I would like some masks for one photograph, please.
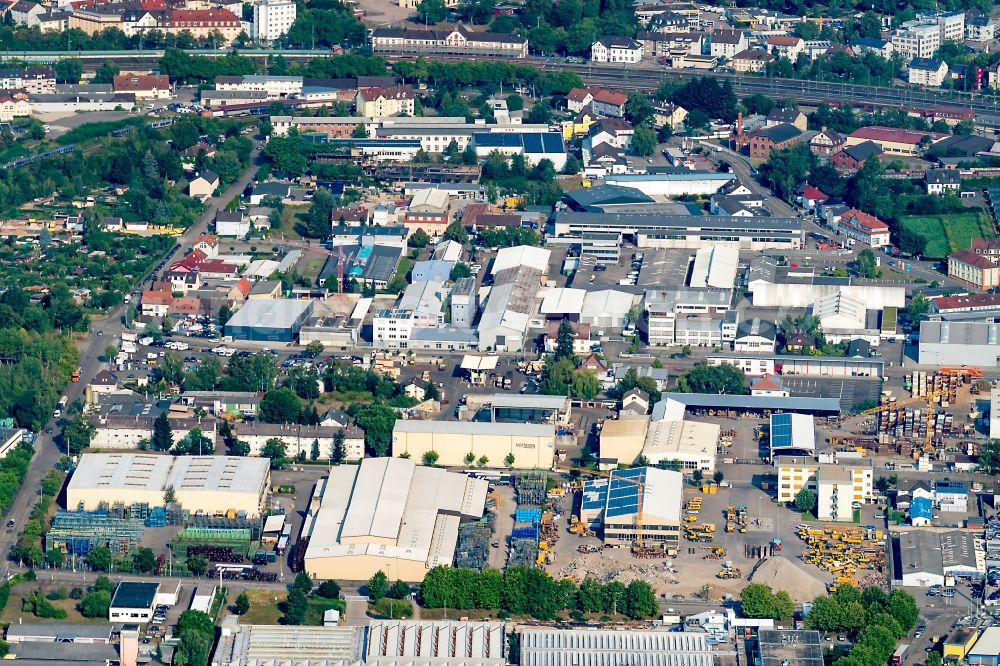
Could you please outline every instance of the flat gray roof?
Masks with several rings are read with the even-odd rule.
[[[226,327],[236,327],[291,328],[300,317],[308,311],[312,304],[310,300],[260,298],[247,300],[241,308],[226,322]]]
[[[765,410],[796,412],[821,412],[840,413],[840,400],[829,398],[783,397],[740,395],[684,393],[668,393],[663,396],[682,403],[689,408],[719,408]]]
[[[568,400],[565,396],[536,394],[519,394],[497,393],[486,398],[494,408],[514,407],[519,408],[558,409],[565,409],[568,405]]]
[[[940,536],[934,532],[918,529],[914,529],[900,532],[898,537],[899,553],[899,561],[896,568],[903,573],[929,573],[943,576],[943,569],[942,552]]]
[[[550,628],[524,628],[519,633],[521,640],[521,666],[622,666],[626,664],[640,664],[644,666],[713,666],[715,663],[706,633],[683,632],[615,630],[566,630]]]

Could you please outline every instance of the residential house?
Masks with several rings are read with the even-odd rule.
[[[949,69],[947,64],[943,60],[931,58],[914,58],[910,63],[908,67],[908,80],[911,85],[922,85],[934,87],[939,87],[943,84],[947,77]]]
[[[773,322],[755,317],[742,322],[738,325],[735,338],[733,342],[733,348],[735,352],[754,353],[774,353],[777,334],[777,328]]]
[[[816,347],[816,339],[812,336],[799,332],[791,334],[786,340],[784,347],[785,351],[795,353],[807,353],[813,351]]]
[[[406,396],[419,402],[425,401],[429,388],[428,383],[419,378],[412,378],[403,384],[403,391]]]
[[[925,173],[925,185],[927,194],[941,195],[946,194],[958,194],[961,187],[961,177],[958,169],[931,169]]]
[[[707,33],[701,32],[663,32],[651,31],[637,33],[636,40],[642,44],[644,57],[650,59],[662,58],[679,54],[690,55],[702,55]]]
[[[567,109],[573,113],[579,113],[593,101],[593,95],[589,89],[573,88],[566,94]]]
[[[643,44],[633,39],[625,37],[609,36],[594,42],[591,47],[591,61],[601,63],[621,63],[634,64],[641,62],[643,51]]]
[[[746,35],[742,30],[736,29],[715,29],[709,34],[710,44],[709,55],[721,58],[732,59],[738,54],[747,49],[748,43]]]
[[[993,238],[991,239],[976,238],[972,239],[970,249],[976,253],[986,255],[996,261],[1000,261],[1000,239]]]
[[[591,106],[595,113],[607,117],[624,118],[625,105],[629,97],[625,93],[610,91],[602,88],[594,91]]]
[[[611,380],[608,374],[609,367],[606,360],[596,353],[592,353],[580,363],[579,369],[588,371],[594,373],[599,381],[603,384]]]
[[[776,125],[751,132],[745,140],[750,158],[765,160],[769,158],[771,151],[789,147],[801,140],[803,134],[798,128],[786,123]]]
[[[389,87],[364,89],[359,90],[355,99],[357,116],[375,118],[404,115],[412,117],[415,113],[415,103],[416,95],[411,86],[393,86]]]
[[[805,43],[801,38],[793,36],[779,36],[770,36],[766,43],[768,51],[777,56],[785,58],[794,63],[800,53],[802,53],[805,47]]]
[[[859,241],[873,248],[877,248],[890,245],[890,230],[888,225],[874,216],[852,208],[841,215],[836,227],[838,231],[843,233],[852,241]]]
[[[172,9],[168,11],[166,20],[161,20],[157,29],[167,34],[179,34],[186,32],[196,39],[208,39],[217,34],[221,34],[225,45],[235,40],[243,30],[243,26],[239,17],[228,9],[218,8],[209,9]]]
[[[815,60],[820,57],[825,55],[830,49],[832,45],[830,41],[826,40],[806,40],[804,43],[802,52],[811,60]]]
[[[140,304],[140,313],[145,316],[159,317],[160,318],[167,316],[171,304],[173,300],[172,292],[162,291],[146,291],[141,295]]]
[[[51,9],[36,16],[37,26],[42,34],[51,33],[62,33],[69,29],[69,22],[72,12],[60,9]]]
[[[648,393],[638,388],[632,388],[622,395],[621,401],[622,403],[619,413],[619,418],[625,419],[634,418],[644,419],[649,412],[650,402],[650,397]]]
[[[983,42],[988,42],[994,39],[996,35],[996,25],[990,16],[985,15],[967,16],[965,27],[965,39],[970,41]]]
[[[815,134],[809,141],[809,145],[811,152],[816,155],[821,156],[829,156],[841,150],[846,143],[846,136],[832,130],[824,128]]]
[[[218,174],[211,170],[205,169],[193,179],[189,182],[188,193],[190,197],[205,199],[211,197],[220,184],[220,179]]]
[[[602,144],[607,144],[622,150],[629,150],[635,131],[630,122],[620,118],[605,118],[596,122],[591,128],[587,142],[592,149]]]
[[[891,41],[878,38],[857,38],[852,41],[852,46],[860,53],[872,52],[886,59],[890,59],[894,51],[894,47]]]
[[[2,90],[0,93],[0,121],[5,122],[11,122],[15,118],[29,116],[31,115],[31,108],[28,94],[22,90]]]
[[[682,128],[684,121],[688,114],[687,110],[676,104],[669,103],[665,104],[654,105],[654,111],[653,118],[654,126],[658,128],[668,126],[676,131]]]
[[[767,52],[757,49],[744,49],[731,58],[730,63],[736,73],[759,73],[765,70],[767,63],[774,61],[775,57]]]
[[[751,381],[750,390],[752,396],[781,397],[789,397],[790,393],[784,384],[783,379],[779,376],[770,374],[766,374]]]
[[[199,290],[202,286],[200,273],[193,271],[167,271],[165,277],[170,282],[171,292],[177,292],[186,293]]]
[[[797,109],[785,109],[773,108],[767,117],[765,127],[771,127],[785,123],[792,125],[802,132],[807,131],[807,118],[805,114]]]
[[[364,458],[364,432],[357,428],[344,428],[320,425],[312,426],[293,424],[268,424],[257,421],[235,425],[234,429],[239,440],[244,441],[250,446],[251,455],[259,456],[269,439],[277,438],[285,443],[289,457],[293,457],[301,453],[309,457],[314,440],[319,442],[321,459],[329,459],[333,451],[333,438],[337,432],[343,430],[345,434],[346,461],[355,461]]]
[[[113,80],[114,92],[119,93],[129,93],[134,94],[137,100],[146,100],[168,98],[173,94],[168,75],[116,75]]]
[[[580,355],[588,354],[591,350],[591,327],[589,323],[569,322],[573,332],[573,354]],[[546,352],[552,353],[556,351],[558,344],[558,334],[562,321],[550,321],[547,330],[544,341],[544,347]]]
[[[29,27],[34,27],[38,25],[38,17],[45,12],[45,8],[40,4],[27,0],[19,0],[9,7],[7,13],[12,23]]]
[[[206,258],[216,258],[218,254],[219,241],[217,236],[210,234],[203,233],[196,238],[191,250],[198,250],[202,252]]]
[[[232,237],[241,239],[246,237],[250,230],[250,223],[242,210],[232,211],[221,210],[216,213],[215,226],[215,234],[219,237]]]
[[[870,158],[878,159],[878,156],[883,152],[881,146],[871,141],[864,141],[864,142],[851,146],[845,148],[832,154],[830,158],[831,163],[836,169],[847,172],[857,171]]]
[[[1000,267],[986,255],[977,253],[971,250],[959,250],[948,257],[948,275],[954,278],[970,284],[975,287],[984,290],[992,289],[1000,285]]]
[[[804,185],[799,190],[797,199],[801,206],[808,210],[812,210],[830,198],[829,196],[814,186],[808,185]]]

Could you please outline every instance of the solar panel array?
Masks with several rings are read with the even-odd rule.
[[[644,467],[625,470],[617,470],[613,472],[608,492],[608,497],[605,515],[606,518],[636,514],[639,509],[639,498],[640,486],[633,482],[623,480],[623,478],[634,479],[645,485],[646,479],[646,470]]]
[[[793,446],[792,429],[792,414],[785,414],[780,414],[772,415],[770,423],[770,440],[772,449]]]

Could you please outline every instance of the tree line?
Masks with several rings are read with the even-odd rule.
[[[649,618],[658,612],[658,604],[652,587],[644,581],[634,581],[626,585],[615,581],[605,584],[590,578],[584,580],[579,586],[569,579],[555,579],[543,570],[524,567],[510,567],[501,572],[496,569],[487,569],[481,572],[469,569],[446,567],[435,567],[429,571],[421,585],[420,593],[424,608],[441,608],[498,610],[509,615],[534,617],[541,620],[555,620],[560,612],[622,614],[634,619]]]

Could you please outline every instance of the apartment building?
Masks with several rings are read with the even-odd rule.
[[[459,22],[453,30],[420,29],[385,27],[375,28],[371,37],[373,52],[377,54],[385,53],[398,54],[453,55],[462,56],[485,55],[518,59],[526,58],[528,54],[528,43],[526,39],[513,34],[471,31]]]
[[[828,515],[819,519],[831,519],[829,516],[833,493],[832,485],[837,485],[837,494],[840,502],[846,501],[848,508],[853,501],[866,502],[871,500],[874,492],[873,479],[873,471],[871,466],[818,464],[812,459],[778,457],[776,463],[778,478],[778,503],[791,503],[802,489],[808,489],[818,494],[822,487],[827,496],[825,509],[821,506],[819,511]],[[840,474],[841,469],[849,474],[849,480]],[[845,493],[844,484],[849,484],[849,491]]]
[[[253,6],[253,19],[252,38],[259,42],[272,42],[284,36],[295,21],[297,12],[294,0],[262,0]]]
[[[991,289],[1000,285],[1000,267],[995,262],[985,255],[977,253],[971,250],[959,250],[948,257],[948,275],[983,290]]]

